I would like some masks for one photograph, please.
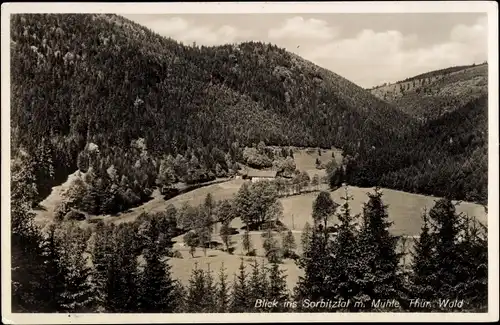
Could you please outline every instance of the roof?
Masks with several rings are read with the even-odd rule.
[[[268,170],[252,170],[247,172],[247,177],[264,177],[275,178],[277,174],[277,172],[276,171]]]

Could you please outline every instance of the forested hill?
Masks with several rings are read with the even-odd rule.
[[[475,201],[487,205],[488,195],[488,96],[482,94],[480,98],[474,99],[450,112],[445,113],[438,118],[421,125],[405,136],[392,139],[384,146],[376,149],[364,147],[360,147],[354,152],[346,153],[357,157],[347,165],[347,182],[364,186],[371,186],[378,185],[410,192],[449,197],[460,200]]]
[[[11,16],[11,115],[13,157],[20,147],[33,158],[40,193],[49,191],[54,179],[63,178],[78,168],[84,172],[91,166],[95,174],[88,182],[98,184],[102,191],[91,195],[96,198],[119,188],[121,192],[132,194],[119,196],[127,202],[132,197],[146,198],[152,186],[176,181],[199,182],[223,176],[235,166],[234,162],[241,160],[243,148],[262,142],[270,145],[287,146],[357,147],[361,144],[379,146],[412,124],[410,118],[363,89],[337,75],[273,45],[256,42],[210,47],[187,46],[156,34],[144,27],[117,15],[73,14],[30,14]]]
[[[460,66],[432,71],[391,84],[386,84],[370,89],[371,93],[380,98],[392,104],[406,113],[423,121],[432,120],[465,105],[471,101],[480,97],[488,92],[488,66],[486,62],[479,65]]]
[[[374,144],[381,143],[396,130],[408,125],[409,119],[366,91],[335,74],[320,68],[273,45],[254,42],[214,47],[190,47],[159,36],[145,28],[119,16],[111,15],[14,15],[12,21],[12,125],[19,128],[18,140],[25,145],[36,142],[42,137],[64,136],[82,142],[90,141],[128,147],[133,139],[144,138],[150,151],[159,153],[172,152],[183,152],[188,148],[216,146],[225,151],[236,141],[247,145],[261,141],[278,145],[300,145],[341,146],[364,139]]]

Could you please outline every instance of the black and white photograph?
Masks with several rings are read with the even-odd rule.
[[[156,322],[237,322],[366,320],[498,320],[498,4],[494,2],[411,2],[238,3],[2,3],[2,322],[13,324]]]

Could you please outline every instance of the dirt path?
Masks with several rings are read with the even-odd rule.
[[[57,186],[53,187],[51,192],[45,199],[40,202],[38,207],[33,210],[35,213],[35,219],[37,222],[44,223],[51,221],[53,218],[55,209],[60,203],[63,199],[62,195],[71,185],[74,180],[79,177],[80,173],[79,171],[75,171],[74,173],[70,174],[65,182]]]

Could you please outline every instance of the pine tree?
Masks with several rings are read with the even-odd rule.
[[[402,284],[398,276],[399,272],[399,262],[401,254],[396,253],[397,237],[391,235],[388,230],[392,223],[388,221],[387,206],[382,203],[382,193],[379,188],[375,188],[375,193],[368,193],[369,201],[363,206],[363,216],[364,222],[359,243],[361,244],[360,260],[364,268],[363,275],[361,281],[361,292],[372,299],[394,299],[399,298],[402,288]]]
[[[294,291],[295,299],[299,301],[299,307],[303,299],[318,300],[322,298],[327,299],[333,294],[325,287],[325,281],[328,276],[330,260],[328,251],[327,250],[327,237],[324,231],[314,229],[311,235],[311,240],[303,254],[297,262],[298,266],[304,271],[304,275],[300,276]]]
[[[225,313],[229,311],[230,303],[230,294],[229,290],[228,277],[226,273],[226,268],[224,267],[224,263],[222,263],[218,276],[218,285],[216,295],[216,300],[217,312],[221,313]]]
[[[244,233],[242,237],[242,247],[245,252],[246,250],[247,255],[250,254],[250,253],[253,248],[251,241],[251,239],[249,233],[248,228],[247,228]]]
[[[309,246],[312,236],[312,229],[309,223],[310,222],[306,222],[303,229],[301,236],[301,246],[303,254],[304,252],[308,251]]]
[[[359,299],[358,295],[360,291],[360,285],[359,280],[362,271],[358,259],[358,234],[356,220],[357,216],[352,216],[350,212],[349,200],[353,199],[349,195],[346,186],[345,195],[341,198],[345,201],[338,216],[340,223],[337,233],[334,239],[330,241],[328,248],[331,254],[331,259],[329,275],[325,281],[325,285],[330,291],[335,299],[341,299],[354,301]]]
[[[460,221],[454,205],[450,200],[445,198],[436,202],[434,206],[429,212],[429,216],[431,223],[435,248],[435,280],[430,283],[437,296],[442,297],[447,297],[447,299],[462,299],[456,287],[459,283],[459,274],[461,271],[457,263],[461,258],[460,248],[458,242],[458,238],[460,230]]]
[[[161,249],[159,246],[157,241],[152,241],[147,244],[144,256],[146,264],[140,277],[139,300],[138,298],[140,312],[150,313],[171,312],[175,309],[174,288],[174,283],[171,277],[170,271],[170,267],[162,257],[160,254]]]
[[[283,257],[286,258],[294,257],[296,255],[294,251],[297,247],[296,246],[295,239],[291,230],[289,230],[283,234],[282,243]]]
[[[252,303],[249,298],[249,289],[247,283],[247,274],[245,270],[245,266],[242,258],[240,265],[238,275],[236,275],[233,283],[233,287],[231,301],[231,312],[248,312],[253,306],[251,305]]]
[[[271,228],[267,228],[267,230],[261,234],[264,239],[263,246],[265,253],[265,255],[271,263],[279,263],[281,259],[281,254],[278,241],[275,238],[273,232]]]
[[[433,300],[437,297],[431,285],[436,281],[436,265],[433,264],[436,260],[435,253],[435,244],[431,235],[427,211],[424,211],[422,216],[423,222],[419,239],[416,241],[412,255],[413,259],[412,263],[411,286],[412,296],[429,301]]]
[[[250,306],[254,306],[257,299],[262,299],[266,296],[267,288],[266,273],[261,271],[258,263],[256,258],[251,265],[251,271],[250,276],[248,280],[248,288],[247,286],[248,291]],[[255,311],[262,311],[262,309],[259,309]]]
[[[186,307],[189,312],[207,312],[207,303],[205,298],[207,286],[207,278],[205,274],[204,270],[199,268],[197,263],[195,263],[195,266],[192,271],[187,288],[186,303]]]
[[[138,294],[139,277],[137,256],[137,250],[133,238],[135,238],[134,229],[128,224],[124,223],[115,227],[112,239],[113,245],[112,254],[110,258],[110,262],[107,268],[107,275],[105,287],[106,289],[106,300],[104,304],[107,312],[136,312],[138,309],[138,298],[145,296]],[[153,274],[159,267],[153,263],[150,270],[147,274]],[[143,287],[142,290],[148,290],[148,287]]]
[[[280,269],[278,263],[272,263],[270,268],[268,269],[269,281],[269,285],[266,294],[267,299],[271,301],[278,301],[277,307],[274,307],[268,310],[274,312],[282,312],[287,311],[283,304],[289,300],[289,295],[287,287],[286,279],[286,275],[283,270]]]
[[[61,296],[61,311],[72,313],[79,313],[90,312],[94,310],[94,300],[95,292],[89,280],[91,272],[88,262],[88,258],[84,255],[87,247],[87,243],[90,236],[90,230],[84,230],[73,222],[71,222],[63,227],[60,238],[61,255],[61,259],[64,272],[64,290]]]

